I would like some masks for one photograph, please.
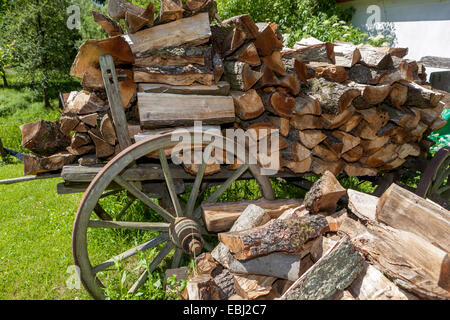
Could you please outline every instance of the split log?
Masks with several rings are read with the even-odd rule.
[[[262,58],[263,62],[273,71],[282,76],[286,75],[286,69],[283,62],[281,52],[279,51],[275,51],[270,55],[266,56]]]
[[[89,135],[85,133],[76,133],[72,138],[70,146],[73,148],[76,148],[91,144],[92,142],[92,141]]]
[[[240,119],[245,120],[253,119],[259,117],[264,111],[264,106],[262,101],[260,97],[254,89],[252,89],[246,92],[236,91],[232,91],[231,94],[234,102],[236,114]]]
[[[234,275],[234,281],[237,294],[247,300],[254,300],[262,296],[269,294],[272,288],[273,283],[277,280],[275,277],[262,276],[258,275]]]
[[[92,13],[95,23],[96,23],[101,26],[110,37],[121,35],[123,35],[123,29],[120,24],[113,20],[109,18],[105,15],[97,11],[93,10]]]
[[[376,211],[379,198],[365,193],[360,192],[355,190],[351,189],[347,190],[348,198],[348,205],[350,210],[359,218],[363,220],[367,220],[374,221],[376,220]]]
[[[255,46],[252,42],[250,42],[245,45],[244,45],[233,54],[232,55],[227,57],[226,60],[235,60],[246,63],[251,66],[259,66],[261,63],[257,50]]]
[[[392,88],[390,85],[386,84],[387,85],[370,86],[372,85],[357,85],[356,87],[361,89],[361,96],[364,100],[367,103],[371,105],[376,105],[383,102],[388,96],[391,92]]]
[[[269,215],[271,219],[276,219],[284,212],[290,209],[296,208],[302,205],[302,201],[295,199],[282,199],[270,201],[263,199],[261,199],[254,201],[248,200],[236,202],[227,202],[225,205],[221,203],[206,203],[202,204],[202,212],[206,227],[209,232],[219,232],[228,231],[249,205],[255,205],[261,208]]]
[[[244,260],[275,252],[297,253],[301,250],[305,242],[329,230],[329,224],[327,219],[321,215],[308,217],[287,219],[280,220],[280,219],[273,220],[262,226],[238,232],[219,233],[219,240],[229,248],[234,254],[237,259]]]
[[[327,148],[325,145],[319,144],[312,150],[312,154],[317,157],[327,162],[334,162],[339,160],[339,156],[333,151]]]
[[[200,168],[200,164],[189,164],[183,163],[183,167],[187,173],[188,173],[196,177],[198,173]],[[221,170],[220,164],[215,163],[217,164],[208,164],[206,167],[204,175],[206,176],[213,175],[220,172]]]
[[[344,123],[340,128],[339,126],[339,130],[345,132],[350,132],[356,128],[360,123],[362,119],[362,116],[358,114],[354,114],[351,118]]]
[[[368,45],[362,45],[357,47],[361,54],[361,63],[367,65],[367,66],[376,68],[381,70],[385,70],[393,66],[393,61],[390,53],[372,46]]]
[[[327,171],[329,171],[335,175],[336,176],[338,176],[346,164],[342,161],[328,162],[316,157],[313,157],[313,161],[311,166],[311,170],[314,174],[318,175],[322,175],[323,174]]]
[[[344,170],[347,176],[352,177],[378,176],[378,171],[375,169],[362,166],[359,164],[351,163],[349,164],[345,164]]]
[[[149,52],[169,47],[174,47],[183,45],[196,46],[208,42],[211,35],[208,13],[201,13],[195,16],[178,20],[162,25],[155,26],[151,28],[143,30],[133,34],[125,36],[130,45],[132,53],[137,57],[139,57]]]
[[[93,129],[89,131],[89,134],[96,147],[96,154],[97,158],[106,158],[114,154],[115,150],[114,146],[111,145],[105,141],[99,132]]]
[[[152,23],[146,18],[136,15],[130,12],[126,12],[125,17],[125,23],[127,30],[128,34],[133,34],[137,32]]]
[[[41,156],[49,156],[59,151],[65,150],[65,149],[70,143],[70,138],[61,132],[59,123],[57,122],[45,121],[41,120],[19,126],[22,134],[22,139],[21,146]]]
[[[429,241],[436,246],[447,252],[450,252],[450,235],[448,231],[450,228],[450,212],[429,200],[425,200],[411,192],[393,183],[390,188],[382,195],[376,209],[376,220],[377,220],[397,229],[411,232]]]
[[[148,93],[167,93],[178,94],[191,95],[189,94],[197,95],[228,96],[230,90],[230,86],[228,82],[222,81],[217,84],[214,84],[210,86],[200,85],[180,86],[176,86],[164,84],[158,84],[140,83],[138,86],[138,91]]]
[[[54,154],[48,157],[39,157],[29,154],[24,154],[23,160],[24,164],[24,175],[34,175],[45,172],[61,170],[65,165],[69,165],[75,161],[76,157],[68,152],[62,152]]]
[[[379,167],[394,160],[398,157],[398,155],[396,151],[397,149],[397,145],[393,144],[388,144],[373,154],[369,156],[366,160],[361,162],[362,163],[372,168]]]
[[[279,38],[277,34],[274,30],[272,25],[268,23],[261,23],[263,24],[258,24],[259,32],[254,43],[258,51],[259,55],[263,57],[270,56],[275,51],[281,51],[283,47],[283,42]]]
[[[281,300],[323,300],[328,299],[335,295],[337,291],[343,290],[349,286],[358,276],[363,271],[363,259],[353,245],[348,237],[344,237],[339,241],[315,264],[298,279],[286,292],[281,298]]]
[[[81,122],[80,122],[74,130],[75,133],[87,133],[90,129],[90,127],[85,124]]]
[[[396,158],[396,159],[383,165],[384,166],[379,167],[379,170],[384,171],[389,171],[397,168],[403,165],[406,161],[406,159],[398,158]]]
[[[361,273],[350,286],[348,290],[356,297],[360,300],[418,300],[415,296],[406,292],[399,288],[393,283],[375,267],[365,262],[364,263],[364,267]]]
[[[95,146],[93,145],[83,145],[85,146],[76,147],[70,146],[65,149],[71,154],[75,156],[80,156],[88,154],[92,152],[95,152]]]
[[[100,161],[96,156],[95,154],[86,154],[88,155],[84,155],[78,159],[78,163],[80,166],[84,166],[95,165],[100,163]]]
[[[188,17],[196,15],[202,12],[208,12],[210,19],[210,21],[214,20],[217,14],[217,4],[215,0],[188,0],[183,6],[184,12],[183,16]]]
[[[419,112],[420,114],[420,120],[428,126],[432,126],[435,121],[439,119],[445,107],[445,104],[442,100],[436,107],[432,108],[411,108],[412,111],[416,113]]]
[[[224,79],[229,82],[233,90],[247,91],[253,87],[263,75],[261,72],[256,71],[252,70],[248,64],[241,62],[228,61],[230,62],[225,62],[224,67],[225,72],[224,75]]]
[[[70,96],[67,102],[66,107],[63,111],[66,114],[75,114],[84,115],[94,113],[101,109],[105,106],[105,102],[101,99],[97,97],[94,93],[90,93],[84,90],[83,90],[75,94]]]
[[[282,51],[283,58],[289,59],[290,58],[294,58],[299,61],[306,63],[313,61],[316,62],[323,62],[332,64],[336,64],[334,50],[334,44],[328,43],[324,43],[306,46],[300,45],[293,49],[286,49]]]
[[[300,142],[294,141],[289,141],[288,143],[288,147],[284,150],[282,152],[283,159],[290,161],[299,162],[301,162],[306,159],[311,159],[312,153],[310,150],[303,146]]]
[[[301,130],[316,129],[320,129],[324,128],[322,123],[321,118],[313,115],[304,115],[300,116],[296,115],[293,115],[291,119],[291,126],[296,129]]]
[[[186,66],[164,66],[144,67],[146,68],[138,67],[134,67],[134,81],[138,83],[142,82],[151,83],[159,83],[171,85],[175,85],[188,86],[193,84],[196,82],[208,86],[212,85],[214,77],[212,71],[204,67],[198,67],[191,65]]]
[[[324,128],[332,130],[340,127],[345,124],[345,123],[351,119],[356,110],[353,106],[351,106],[338,114],[330,114],[326,113],[322,114],[321,120]]]
[[[312,96],[318,99],[322,108],[322,112],[325,113],[338,115],[350,106],[353,100],[360,95],[360,91],[358,90],[338,83],[330,82],[324,79],[312,79],[307,81],[311,86],[311,92]]]
[[[196,268],[197,274],[206,274],[211,275],[214,270],[218,267],[218,263],[215,260],[211,255],[210,253],[203,253],[195,259]]]
[[[124,19],[127,12],[133,13],[134,14],[138,16],[142,15],[145,11],[145,10],[136,5],[133,4],[127,1],[121,0],[109,0],[108,3],[108,12],[111,17],[117,19]]]
[[[291,72],[296,74],[298,78],[302,81],[304,85],[307,85],[308,74],[308,70],[305,63],[302,62],[294,58],[286,58],[282,57],[283,62],[285,66],[287,72]]]
[[[377,131],[384,127],[388,122],[389,120],[393,120],[390,113],[385,111],[378,110],[377,108],[368,108],[370,109],[358,110],[358,113],[362,115],[364,119],[373,130]],[[387,109],[383,109],[381,110],[385,110]]]
[[[231,299],[229,298],[237,294],[236,293],[236,292],[234,284],[234,276],[230,273],[228,269],[223,268],[220,266],[214,270],[212,274],[213,279],[219,290],[220,296],[222,300]]]
[[[410,143],[408,143],[398,146],[398,147],[396,151],[400,159],[405,159],[409,156],[418,157],[420,154],[420,148],[418,145]]]
[[[319,130],[302,130],[304,131],[299,131],[299,138],[302,144],[306,146],[307,148],[312,149],[323,141],[327,138],[327,136]]]
[[[212,60],[213,64],[213,68],[214,82],[216,84],[218,84],[222,78],[223,74],[224,74],[225,70],[223,62],[223,58],[221,57],[219,53],[215,53]]]
[[[129,45],[122,36],[116,36],[101,40],[88,40],[83,43],[79,50],[70,70],[70,74],[79,78],[82,78],[85,71],[90,67],[99,68],[99,57],[102,55],[108,54],[112,56],[116,66],[130,64],[134,63],[134,57]]]
[[[310,172],[313,161],[312,156],[301,161],[288,161],[284,159],[282,159],[282,166],[287,168],[291,170],[293,172],[297,174],[305,173]]]
[[[392,90],[389,95],[388,100],[389,103],[393,106],[399,109],[406,103],[408,95],[408,88],[405,86],[399,83],[394,83],[392,86]]]
[[[350,236],[355,247],[364,253],[366,257],[371,264],[376,264],[381,271],[399,287],[425,299],[449,299],[449,279],[450,261],[447,253],[436,247],[422,238],[412,233],[396,229],[376,223],[368,222],[367,227],[349,218],[344,216],[341,222],[339,230],[346,233]]]
[[[250,16],[245,14],[228,19],[219,24],[211,26],[212,36],[212,43],[215,50],[223,56],[227,56],[231,54],[243,45],[246,41],[255,39],[258,35],[258,28]]]
[[[390,121],[394,122],[398,126],[411,130],[417,127],[419,123],[421,113],[417,111],[415,112],[405,109],[402,111],[396,108],[394,108],[386,104],[381,105],[382,110],[386,110],[389,114]]]
[[[400,82],[399,84],[407,87],[408,91],[407,95],[408,95],[405,105],[410,106],[421,108],[428,108],[437,107],[439,103],[442,99],[444,97],[443,94],[437,92],[432,90],[427,89],[419,85],[412,82]]]
[[[295,107],[295,100],[293,97],[277,92],[272,93],[262,93],[262,99],[265,109],[273,114],[288,118],[292,117],[293,112]]]
[[[341,155],[341,158],[347,162],[347,163],[351,163],[356,162],[362,158],[363,154],[363,148],[360,146],[358,146],[354,148]]]
[[[320,104],[318,100],[311,96],[302,94],[301,96],[295,98],[295,108],[294,112],[298,115],[321,115],[322,111]]]
[[[80,121],[87,125],[92,127],[96,127],[97,126],[97,122],[98,114],[96,113],[92,113],[94,114],[90,114],[82,116],[79,117]]]
[[[279,79],[279,84],[278,84],[280,88],[276,88],[279,92],[282,88],[286,90],[282,90],[284,91],[288,91],[286,93],[296,96],[299,94],[300,90],[300,84],[298,78],[295,73],[291,73]]]
[[[336,63],[337,66],[341,66],[343,67],[350,68],[360,61],[362,57],[360,51],[356,46],[351,43],[347,43],[336,41],[334,48]]]
[[[103,138],[108,143],[113,146],[117,143],[117,138],[114,126],[108,114],[105,114],[105,115],[102,119],[100,127],[100,131]]]
[[[318,78],[323,78],[327,80],[341,83],[348,80],[348,74],[345,68],[341,66],[338,66],[322,62],[309,62],[306,67],[311,70],[313,75]]]
[[[290,122],[289,118],[273,116],[268,116],[268,118],[267,118],[269,122],[280,130],[280,134],[285,137],[286,137],[289,135],[290,129]]]
[[[362,138],[360,139],[372,140],[376,139],[377,136],[388,136],[394,133],[396,127],[393,123],[389,123],[384,127],[378,131],[371,127],[368,122],[363,119],[362,119],[358,125],[349,133],[353,135]]]
[[[158,24],[162,24],[177,20],[183,18],[184,9],[181,6],[181,0],[180,2],[171,0],[161,0],[160,12],[157,21]]]
[[[262,64],[262,65],[259,70],[262,76],[255,86],[255,88],[268,88],[266,89],[263,90],[265,91],[269,90],[271,92],[275,91],[274,87],[279,85],[280,81],[280,80],[275,74],[266,64]]]
[[[330,238],[328,238],[324,236],[321,236],[314,240],[310,251],[311,260],[312,259],[314,263],[315,263],[321,259],[330,249],[336,245],[337,241]]]
[[[199,275],[189,280],[186,287],[187,289],[189,300],[220,300],[220,294],[219,289],[211,276],[212,275],[202,274],[204,275]]]
[[[429,129],[432,133],[433,132],[437,131],[445,127],[447,123],[447,121],[442,118],[439,117],[433,122]],[[423,133],[421,135],[419,131],[417,134],[419,140]],[[426,127],[426,125],[422,123],[423,127]]]
[[[180,125],[185,126],[193,125],[195,121],[202,121],[206,124],[221,124],[235,121],[235,116],[234,105],[232,97],[191,95],[159,94],[147,93],[138,93],[138,107],[140,116],[141,126],[147,128],[174,126]]]
[[[77,117],[73,116],[61,116],[60,121],[60,130],[64,135],[68,136],[76,127],[79,123],[80,121]]]
[[[345,132],[339,131],[335,131],[331,134],[335,137],[341,140],[343,144],[343,148],[342,148],[341,152],[344,153],[360,145],[361,141],[361,139],[350,134]]]
[[[178,47],[170,47],[161,49],[148,53],[137,58],[136,59],[134,66],[140,67],[167,66],[186,66],[190,64],[204,66],[206,63],[206,58],[208,56],[210,60],[212,55],[211,48],[207,47],[176,46]]]
[[[316,182],[305,196],[305,205],[307,209],[314,213],[325,212],[330,214],[336,211],[337,204],[340,198],[346,194],[346,190],[341,186],[339,182],[336,178],[330,171],[326,171],[320,179]]]

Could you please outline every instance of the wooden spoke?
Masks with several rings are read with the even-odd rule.
[[[107,221],[112,221],[113,219],[102,207],[99,203],[97,203],[94,209],[94,213],[102,220]]]
[[[448,190],[450,190],[450,184],[449,184],[447,185],[446,185],[438,189],[436,193],[439,195],[440,195]]]
[[[153,272],[156,268],[164,259],[170,252],[173,249],[174,245],[172,242],[168,242],[164,247],[158,254],[155,259],[151,262],[146,271],[142,273],[138,280],[135,282],[128,292],[129,294],[133,294],[137,292],[137,291],[148,279],[148,277],[149,273]]]
[[[168,232],[170,224],[166,223],[152,222],[132,222],[112,221],[90,220],[88,226],[92,228],[100,228],[123,229],[131,229],[140,230],[157,231],[161,231]]]
[[[115,218],[116,221],[119,221],[125,213],[131,206],[135,201],[137,199],[134,199],[130,201],[126,204]]]
[[[108,197],[108,196],[116,194],[122,191],[123,190],[113,190],[102,194],[100,198],[100,199],[103,198]]]
[[[248,164],[244,164],[229,178],[205,201],[208,202],[214,202],[218,200],[218,199],[232,184],[234,182],[240,177],[248,170],[249,166]],[[195,212],[195,217],[200,217],[201,213],[201,207],[199,207]]]
[[[183,250],[179,248],[176,248],[174,253],[173,260],[171,266],[172,269],[175,269],[179,267],[181,261]]]
[[[166,183],[176,214],[177,217],[180,217],[182,215],[182,211],[175,188],[172,176],[169,167],[165,153],[164,149],[159,149],[158,152],[162,170],[165,178]]]
[[[162,216],[165,220],[169,222],[173,222],[175,218],[167,211],[156,204],[146,195],[144,193],[131,183],[119,176],[114,177],[114,181],[126,189],[134,196]]]
[[[202,158],[202,163],[199,168],[193,187],[189,198],[188,203],[185,209],[185,216],[191,216],[193,212],[195,204],[199,194],[207,164],[207,160],[206,162],[203,156]],[[208,156],[208,160],[210,157],[213,145],[211,144],[206,147],[204,153]]]
[[[145,243],[133,248],[126,251],[108,260],[101,263],[93,268],[93,271],[95,274],[104,270],[109,267],[114,265],[116,261],[122,261],[127,259],[135,255],[139,252],[143,252],[152,248],[169,240],[169,236],[168,233],[163,233],[149,241]]]

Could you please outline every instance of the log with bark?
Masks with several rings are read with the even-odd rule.
[[[346,190],[341,186],[339,182],[334,175],[330,171],[326,171],[318,181],[316,182],[305,196],[305,205],[311,212],[316,213],[322,212],[329,213],[334,213],[336,210],[337,204],[339,200],[342,196],[346,194]]]
[[[22,146],[40,156],[49,156],[59,151],[63,151],[70,144],[70,140],[69,136],[62,133],[58,122],[45,121],[41,120],[19,126],[22,134]]]

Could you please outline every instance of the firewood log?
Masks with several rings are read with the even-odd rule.
[[[448,254],[420,237],[410,232],[395,229],[378,223],[368,222],[367,227],[345,216],[342,219],[339,230],[349,235],[355,247],[364,253],[369,262],[377,265],[380,270],[399,287],[425,299],[448,299],[450,296],[448,289],[450,276],[448,274],[450,269],[449,264]]]
[[[306,64],[294,58],[284,58],[282,55],[282,59],[285,66],[287,72],[294,72],[297,76],[303,83],[305,85],[307,85],[308,73],[307,75],[308,71]]]
[[[374,153],[387,144],[390,140],[388,136],[383,136],[385,137],[376,137],[375,139],[371,140],[367,140],[361,139],[361,145],[363,148],[365,156],[366,155],[370,155]]]
[[[277,280],[275,277],[262,276],[258,275],[234,275],[234,281],[237,294],[247,300],[254,300],[262,296],[269,294],[272,288],[273,283]]]
[[[20,127],[22,138],[21,146],[41,156],[49,156],[59,151],[65,150],[65,149],[70,143],[70,138],[61,132],[59,123],[57,122],[45,121],[41,120],[21,125]]]
[[[408,91],[407,95],[408,95],[405,105],[410,106],[414,106],[420,108],[428,108],[437,107],[439,103],[443,98],[443,94],[427,89],[423,87],[412,82],[399,82],[399,84],[407,87]]]
[[[342,196],[346,194],[346,190],[341,186],[339,182],[334,175],[330,171],[326,171],[318,181],[316,182],[305,196],[305,205],[307,209],[314,213],[324,212],[329,213],[334,213],[336,210],[337,204],[339,200]]]
[[[235,60],[246,63],[251,66],[259,66],[261,63],[261,59],[260,59],[256,48],[254,44],[255,43],[250,42],[244,45],[233,54],[227,57],[226,60]]]
[[[420,114],[420,120],[428,126],[432,126],[435,121],[440,117],[445,107],[445,104],[442,100],[436,107],[432,108],[411,108],[412,111],[417,113],[418,111]]]
[[[305,66],[309,69],[311,69],[315,77],[319,78],[323,78],[327,80],[341,83],[348,80],[348,75],[346,70],[344,67],[326,63],[322,62],[310,62]]]
[[[133,34],[126,36],[129,45],[134,56],[139,57],[149,52],[169,47],[174,47],[182,45],[196,46],[201,45],[209,41],[211,34],[208,13],[201,13],[192,17],[174,21],[163,25],[158,25],[148,29],[142,30]]]
[[[295,100],[293,97],[277,92],[272,93],[262,93],[261,96],[265,109],[273,114],[288,118],[291,118],[295,107]]]
[[[281,88],[278,89],[284,88],[287,89],[287,93],[292,94],[290,95],[296,96],[299,94],[300,90],[300,84],[297,76],[295,73],[291,73],[279,79],[279,84],[278,84]]]
[[[378,175],[378,171],[376,169],[363,166],[361,164],[355,163],[349,163],[345,165],[343,169],[347,176],[352,177],[374,176]]]
[[[156,21],[156,23],[161,24],[167,23],[173,21],[184,18],[183,17],[184,10],[181,6],[181,0],[180,2],[172,0],[161,0],[160,12],[158,17]]]
[[[77,116],[61,116],[60,121],[60,130],[65,136],[69,135],[71,131],[73,131],[80,121]]]
[[[319,44],[311,45],[303,46],[305,45],[300,45],[293,49],[286,49],[282,51],[283,58],[289,59],[290,58],[294,58],[300,61],[305,63],[313,61],[316,62],[323,62],[332,64],[336,64],[335,63],[334,45],[330,43],[323,43]]]
[[[350,68],[360,61],[362,57],[360,52],[358,48],[354,45],[352,43],[348,43],[336,41],[334,48],[336,63],[337,66],[341,66],[343,67]]]
[[[379,198],[365,193],[350,189],[347,190],[348,200],[348,206],[352,213],[362,220],[367,221],[367,220],[372,221],[376,221],[376,213],[377,205],[379,201]]]
[[[104,140],[113,146],[117,143],[117,138],[114,126],[108,114],[105,114],[101,121],[100,130],[102,136]]]
[[[357,46],[361,54],[361,63],[366,65],[372,67],[383,70],[387,69],[393,66],[393,62],[390,53],[372,46],[368,45]]]
[[[313,157],[313,161],[311,166],[311,170],[314,174],[319,175],[323,175],[326,171],[330,171],[332,173],[336,176],[338,176],[339,175],[346,164],[342,161],[328,162],[316,157]]]
[[[353,130],[358,126],[362,119],[362,116],[358,114],[355,114],[341,126],[339,128],[340,131],[347,132],[347,133],[352,131]]]
[[[358,110],[358,113],[362,115],[364,119],[367,123],[373,130],[377,131],[384,127],[388,122],[390,120],[394,120],[390,117],[391,115],[388,111],[384,111],[385,110],[389,108],[379,110],[376,108],[368,108],[370,109]]]
[[[24,159],[24,175],[35,175],[41,173],[52,171],[56,171],[62,169],[66,165],[68,165],[74,162],[77,157],[65,151],[46,157],[38,157],[34,155],[28,154],[24,154],[23,161]]]
[[[228,231],[249,205],[255,205],[263,209],[270,217],[272,219],[278,218],[285,210],[296,208],[302,205],[303,201],[295,199],[283,199],[268,201],[263,198],[255,201],[246,200],[237,202],[228,202],[224,205],[220,203],[204,203],[202,206],[202,212],[206,227],[209,232],[219,232]]]
[[[114,146],[113,146],[106,142],[99,132],[93,129],[89,131],[89,134],[96,147],[96,152],[97,158],[106,158],[114,154],[115,150]]]
[[[337,156],[336,153],[325,146],[325,145],[320,144],[313,148],[312,153],[315,156],[327,162],[334,162],[339,160],[338,154]]]
[[[411,130],[417,127],[420,120],[421,113],[417,111],[407,110],[406,108],[401,111],[401,110],[392,107],[386,104],[381,104],[381,108],[389,113],[389,117],[392,122],[401,127]]]
[[[273,220],[262,226],[238,232],[219,233],[219,240],[229,248],[234,254],[237,259],[244,260],[275,252],[297,253],[301,250],[305,242],[329,230],[328,220],[323,216],[318,215],[314,216],[294,219]]]
[[[289,169],[293,172],[297,174],[306,173],[311,171],[311,167],[313,162],[313,157],[309,157],[301,161],[291,161],[284,159],[283,158],[281,162],[283,167],[285,167]]]
[[[319,130],[303,130],[298,132],[301,143],[307,147],[307,148],[312,149],[323,141],[328,137]]]
[[[450,227],[450,213],[446,210],[438,205],[428,200],[423,199],[409,191],[393,183],[390,188],[383,194],[378,203],[376,210],[376,220],[377,220],[397,229],[411,232],[429,241],[436,246],[447,252],[450,252],[450,235],[448,231]]]
[[[283,47],[282,39],[281,41],[277,34],[274,30],[272,25],[268,23],[258,24],[259,32],[254,43],[258,51],[259,55],[263,57],[271,55],[275,51],[280,51]]]
[[[130,12],[126,12],[125,17],[125,23],[127,30],[128,34],[133,34],[137,32],[150,24],[150,20],[146,18],[139,16],[136,15]]]
[[[82,90],[76,94],[69,97],[66,107],[63,111],[66,114],[75,114],[84,115],[93,113],[99,111],[106,104],[103,100],[97,97],[94,93],[90,93],[84,90]]]
[[[339,290],[343,290],[349,286],[358,276],[363,271],[363,259],[353,245],[348,237],[344,237],[339,241],[315,264],[298,279],[286,292],[281,298],[281,300],[322,300],[331,298]],[[322,289],[317,290],[318,287]]]
[[[72,138],[70,146],[73,148],[76,148],[91,144],[92,142],[91,138],[90,138],[89,134],[83,133],[76,133]]]
[[[101,26],[110,37],[121,35],[123,35],[123,29],[121,25],[115,21],[109,18],[105,15],[97,11],[93,10],[92,13],[95,23],[96,23]]]
[[[258,117],[263,114],[264,110],[264,106],[262,101],[256,90],[252,89],[246,92],[236,91],[231,92],[235,106],[236,114],[240,119],[245,120],[253,119]]]
[[[100,161],[96,156],[95,154],[88,154],[81,156],[78,160],[78,164],[81,166],[95,165],[100,163]],[[95,150],[95,147],[94,148]]]
[[[387,144],[387,145],[383,147],[379,150],[373,154],[367,157],[367,159],[363,160],[361,158],[361,163],[368,166],[373,168],[381,166],[394,160],[398,157],[398,153],[396,152],[397,148],[397,145],[393,144]]]
[[[79,78],[82,78],[85,71],[90,67],[99,68],[99,56],[109,54],[113,57],[115,65],[128,64],[134,63],[134,57],[129,45],[122,36],[116,36],[101,40],[88,40],[83,43],[71,67],[70,74]]]
[[[97,126],[97,122],[98,114],[96,113],[92,113],[94,114],[90,114],[82,116],[79,117],[80,121],[87,125],[92,127],[96,127]]]
[[[178,46],[176,47],[171,47],[157,50],[146,54],[140,57],[136,58],[134,66],[141,67],[151,67],[160,65],[169,66],[185,66],[190,64],[204,66],[206,62],[207,57],[212,58],[211,48],[205,47]]]
[[[90,153],[95,152],[95,146],[91,144],[90,145],[86,145],[78,147],[68,146],[66,149],[69,153],[75,156],[82,156]]]
[[[270,55],[266,56],[262,58],[262,61],[273,71],[282,76],[286,75],[286,69],[283,62],[281,52],[279,51],[275,51]]]
[[[323,128],[323,124],[320,117],[319,117],[312,115],[305,115],[299,116],[294,114],[291,119],[291,126],[296,129],[300,130],[317,129],[321,129]]]
[[[199,13],[204,12],[208,12],[210,19],[210,21],[214,20],[215,17],[216,19],[217,11],[217,4],[215,0],[188,0],[183,6],[184,12],[183,16],[188,17],[196,15]]]
[[[326,80],[322,79],[312,79],[307,81],[311,86],[312,97],[313,96],[318,99],[322,108],[322,112],[330,114],[338,115],[350,106],[354,98],[358,97],[360,95],[360,91],[356,89],[337,83],[332,83]]]
[[[138,16],[142,15],[145,11],[144,9],[137,6],[127,1],[121,0],[109,0],[108,3],[108,12],[111,17],[117,19],[123,19],[125,18],[125,14],[128,12],[132,13]]]
[[[306,114],[315,115],[321,115],[322,111],[319,101],[313,97],[308,95],[303,94],[295,98],[295,111],[294,109],[295,114],[300,115],[308,115]]]
[[[389,103],[393,106],[399,109],[406,103],[408,95],[408,89],[406,86],[402,85],[399,83],[394,83],[392,86],[392,90],[389,95],[388,100]]]
[[[252,70],[249,65],[243,62],[239,62],[229,61],[224,64],[225,71],[224,76],[225,80],[229,82],[233,90],[237,90],[246,91],[252,88],[262,76],[263,74],[260,72]]]
[[[178,94],[191,95],[189,94],[197,95],[228,96],[230,91],[230,86],[228,82],[222,81],[217,84],[213,84],[212,86],[199,85],[183,86],[174,86],[172,85],[160,84],[140,83],[138,86],[138,92],[155,93],[167,93]]]
[[[321,119],[324,128],[332,130],[338,128],[343,125],[348,121],[349,121],[355,112],[356,111],[354,107],[350,106],[342,112],[336,115],[335,114],[331,114],[323,113]]]
[[[194,277],[188,281],[186,286],[188,294],[189,300],[220,300],[221,298],[220,294],[219,289],[211,276],[212,275],[203,274]]]
[[[289,135],[290,129],[290,122],[289,118],[274,116],[268,116],[268,121],[280,130],[280,134],[285,137],[286,137]]]
[[[141,68],[143,67],[134,67],[134,81],[140,83],[140,82],[153,83],[160,83],[172,85],[183,85],[185,86],[194,84],[196,82],[204,85],[211,86],[214,78],[212,71],[205,67],[198,67],[191,65],[186,66],[157,66]]]

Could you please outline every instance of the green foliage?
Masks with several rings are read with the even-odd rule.
[[[14,45],[15,41],[9,43],[0,40],[0,75],[4,80],[4,84],[6,87],[7,83],[5,82],[6,76],[6,68],[10,66],[12,62],[13,58],[13,53]]]
[[[314,37],[322,41],[328,41],[333,42],[337,40],[351,42],[357,44],[368,42],[374,45],[380,45],[385,43],[386,39],[380,35],[372,39],[365,33],[361,32],[359,28],[353,26],[350,22],[353,12],[352,8],[343,9],[335,4],[335,0],[276,0],[268,2],[263,0],[218,0],[218,8],[220,17],[224,19],[241,14],[248,13],[256,22],[273,22],[277,23],[282,32],[286,37],[286,45],[291,46],[297,41],[306,37]]]

